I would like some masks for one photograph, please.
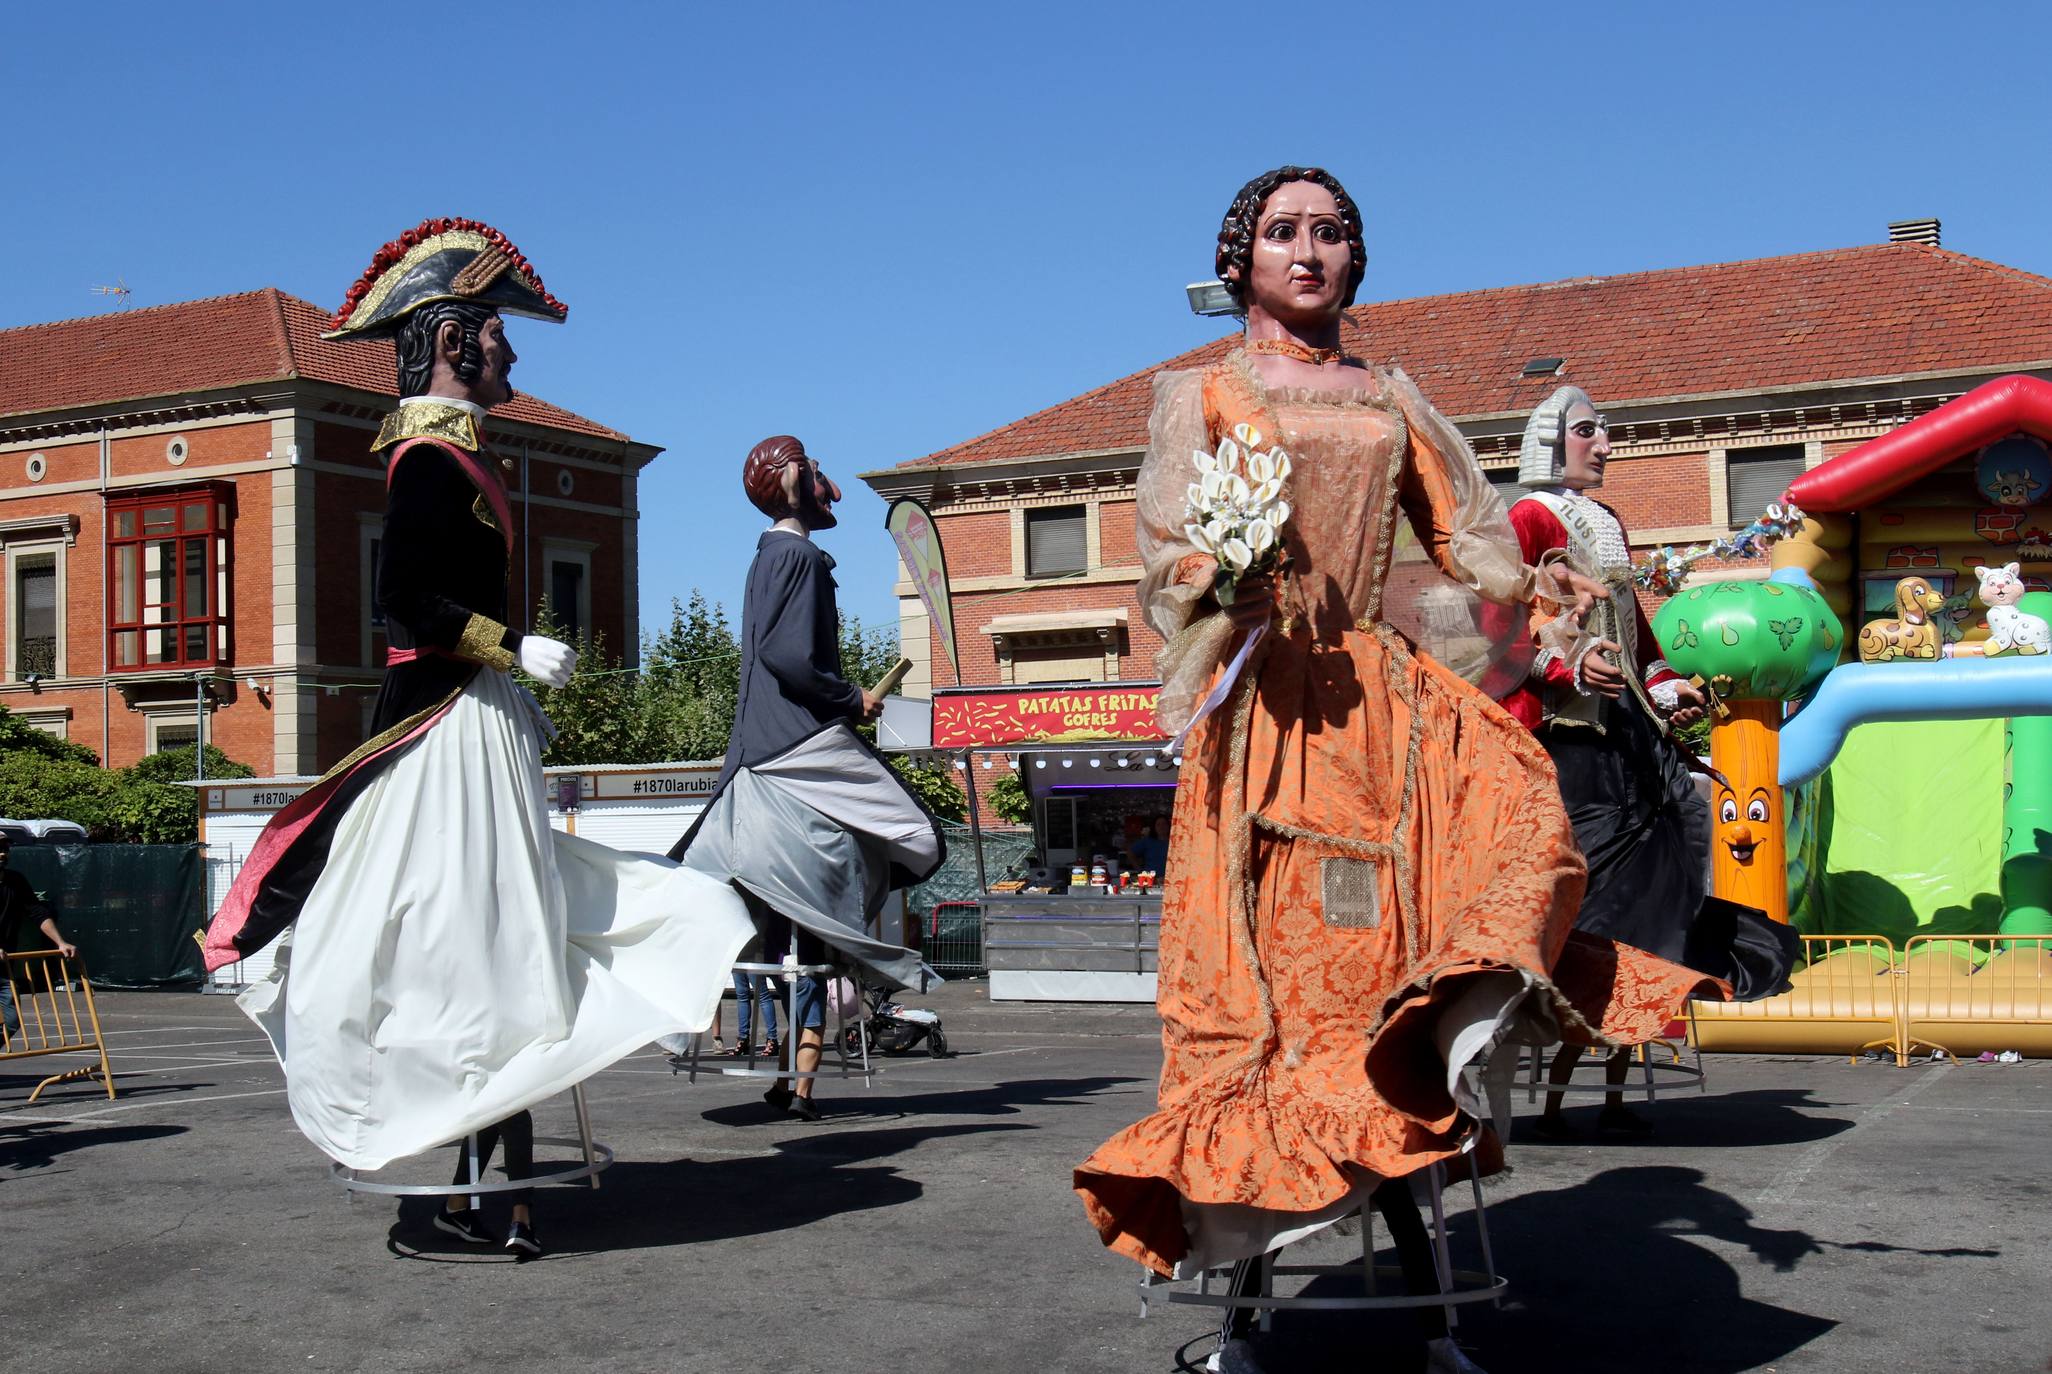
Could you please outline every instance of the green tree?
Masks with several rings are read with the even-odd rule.
[[[173,749],[117,771],[100,768],[92,751],[21,723],[0,708],[0,814],[27,819],[65,819],[83,825],[96,842],[189,843],[197,839],[198,790],[177,784],[194,776],[194,748]],[[207,757],[209,777],[250,777],[255,772],[209,745]]]
[[[562,688],[550,688],[530,678],[522,677],[557,730],[556,738],[545,746],[541,760],[549,766],[650,761],[647,729],[634,674],[621,671],[621,665],[607,651],[603,635],[587,632],[578,636],[573,645],[579,656],[571,680]],[[544,599],[536,614],[533,634],[564,640],[570,639]]]
[[[129,777],[138,781],[153,783],[175,783],[192,781],[195,777],[195,751],[193,746],[181,746],[150,755],[124,770]],[[207,779],[255,777],[254,769],[233,759],[211,743],[205,746]]]
[[[640,679],[650,741],[661,759],[708,760],[724,757],[733,728],[739,687],[741,650],[721,604],[709,602],[695,589],[686,604],[672,599],[670,625],[644,643]]]
[[[1008,772],[985,791],[984,797],[994,815],[1007,823],[1017,825],[1029,823],[1031,816],[1031,804],[1024,782],[1017,772]]]
[[[944,763],[921,762],[904,755],[889,755],[886,761],[917,799],[935,816],[941,820],[959,822],[965,818],[967,809],[967,795],[962,785],[956,781],[951,767]]]

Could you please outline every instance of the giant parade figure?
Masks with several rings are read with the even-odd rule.
[[[386,467],[387,501],[376,590],[391,641],[368,740],[274,817],[254,846],[203,941],[210,970],[280,941],[273,975],[240,997],[284,1064],[292,1114],[306,1136],[343,1166],[366,1170],[470,1134],[505,1138],[510,1176],[527,1177],[532,1131],[527,1109],[665,1033],[699,1031],[711,1022],[732,961],[753,932],[742,904],[729,887],[662,859],[625,854],[550,828],[539,759],[549,725],[512,670],[556,686],[568,680],[576,655],[566,646],[508,624],[515,524],[508,492],[484,439],[486,413],[512,396],[506,315],[561,322],[567,311],[500,231],[466,219],[431,219],[384,248],[349,293],[326,339],[393,341],[401,399],[371,445]],[[490,1243],[472,1214],[451,1208],[437,1222],[470,1242]],[[524,1256],[540,1253],[523,1201],[507,1246]]]
[[[1234,1294],[1255,1283],[1261,1256],[1371,1204],[1390,1225],[1413,1292],[1439,1291],[1408,1177],[1473,1145],[1481,1112],[1460,1073],[1521,1025],[1575,1015],[1549,979],[1581,899],[1584,871],[1545,751],[1475,684],[1522,680],[1537,619],[1548,642],[1571,641],[1600,587],[1565,568],[1528,566],[1498,498],[1463,438],[1402,371],[1347,355],[1340,320],[1365,273],[1361,214],[1336,180],[1319,169],[1283,167],[1247,183],[1218,232],[1216,272],[1247,314],[1244,344],[1202,371],[1161,373],[1137,492],[1142,606],[1164,638],[1162,727],[1187,733],[1161,923],[1158,1004],[1165,1048],[1157,1111],[1111,1139],[1077,1169],[1074,1183],[1104,1243],[1166,1275],[1235,1263]],[[1468,1368],[1433,1307],[1421,1307],[1433,1370]],[[1253,1368],[1244,1322],[1228,1320],[1215,1367]]]
[[[672,850],[671,857],[744,893],[761,932],[763,957],[814,966],[830,961],[851,966],[870,986],[924,988],[934,977],[915,954],[871,930],[890,892],[930,877],[946,855],[938,823],[854,727],[880,717],[883,694],[849,682],[843,671],[832,559],[812,536],[835,525],[840,490],[795,437],[779,435],[761,441],[743,462],[743,486],[750,502],[774,523],[762,534],[745,583],[741,666],[735,723],[714,798]],[[823,1036],[825,998],[822,980],[807,973],[797,978],[797,1024],[787,1028],[784,1065],[802,1075],[817,1071]],[[815,1119],[811,1077],[798,1077],[794,1094],[781,1080],[764,1094],[773,1107]]]
[[[1781,992],[1801,946],[1794,932],[1758,911],[1708,894],[1709,828],[1707,805],[1694,786],[1689,758],[1670,733],[1702,717],[1704,697],[1659,657],[1657,643],[1635,596],[1628,537],[1617,513],[1590,493],[1601,486],[1609,452],[1607,423],[1583,389],[1563,385],[1534,411],[1523,434],[1518,479],[1528,490],[1509,510],[1523,557],[1534,564],[1556,559],[1610,588],[1611,598],[1594,609],[1587,632],[1563,653],[1548,648],[1537,654],[1529,677],[1504,705],[1538,736],[1555,763],[1562,794],[1590,875],[1575,924],[1578,932],[1667,960],[1674,1005],[1633,1031],[1619,1024],[1597,1027],[1612,1047],[1606,1073],[1612,1085],[1622,1084],[1631,1044],[1658,1033],[1689,992],[1687,968],[1723,980],[1738,1001]],[[1598,1117],[1599,1130],[1641,1135],[1649,1128],[1614,1092]],[[1555,1091],[1536,1125],[1543,1137],[1570,1136]],[[1572,1037],[1553,1062],[1552,1082],[1567,1084],[1581,1048]],[[1589,981],[1573,974],[1573,963],[1563,977],[1574,987]]]

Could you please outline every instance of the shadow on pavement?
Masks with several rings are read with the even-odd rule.
[[[1613,1168],[1573,1187],[1489,1202],[1488,1217],[1497,1267],[1511,1282],[1503,1309],[1468,1306],[1454,1335],[1488,1374],[1596,1374],[1657,1369],[1674,1374],[1732,1374],[1766,1367],[1833,1330],[1837,1321],[1747,1298],[1738,1268],[1691,1238],[1713,1239],[1750,1250],[1756,1264],[1786,1273],[1823,1249],[1808,1232],[1757,1226],[1745,1206],[1708,1186],[1697,1169],[1657,1165]],[[1409,1313],[1282,1313],[1256,1345],[1267,1372],[1370,1367],[1399,1374],[1423,1368],[1424,1350]],[[1481,1267],[1471,1212],[1450,1216],[1455,1266]],[[1340,1297],[1360,1290],[1337,1278],[1321,1278],[1303,1292]],[[1198,1340],[1182,1356],[1200,1366],[1211,1344]]]
[[[1562,1116],[1567,1125],[1580,1133],[1581,1139],[1565,1145],[1625,1143],[1636,1149],[1683,1148],[1689,1149],[1782,1146],[1810,1143],[1850,1130],[1856,1122],[1847,1118],[1809,1115],[1821,1105],[1804,1089],[1765,1089],[1719,1095],[1714,1089],[1707,1095],[1671,1093],[1649,1104],[1627,1093],[1626,1106],[1653,1125],[1651,1135],[1623,1139],[1599,1136],[1595,1128],[1603,1098],[1591,1095],[1564,1105]],[[1542,1139],[1532,1132],[1536,1116],[1519,1117],[1512,1139],[1521,1147],[1556,1150],[1562,1143]]]
[[[0,1159],[8,1168],[0,1173],[0,1182],[6,1182],[9,1175],[47,1168],[61,1156],[100,1146],[161,1139],[186,1133],[189,1127],[175,1125],[144,1125],[85,1127],[33,1123],[20,1125],[0,1125]]]
[[[1129,1077],[1097,1077],[1015,1080],[961,1089],[903,1093],[865,1089],[854,1079],[843,1089],[835,1079],[822,1080],[818,1100],[826,1119],[821,1125],[858,1124],[868,1120],[925,1117],[1016,1115],[1028,1107],[1078,1105],[1100,1092],[1134,1083]],[[702,1119],[724,1125],[757,1126],[776,1118],[758,1098],[703,1111]]]
[[[665,1163],[622,1161],[605,1172],[600,1189],[546,1188],[536,1198],[537,1228],[554,1257],[712,1242],[801,1228],[830,1218],[900,1205],[922,1196],[924,1186],[895,1166],[872,1164],[951,1137],[1037,1129],[1023,1123],[961,1124],[862,1129],[854,1121],[838,1129],[833,1116],[795,1136],[735,1135],[736,1145],[759,1141],[765,1153],[711,1160],[678,1159]],[[1019,1102],[1054,1101],[1108,1080],[1047,1080],[1007,1084],[960,1094],[935,1094],[891,1100],[893,1107],[915,1107],[934,1115],[936,1098],[951,1102],[946,1111],[967,1112],[954,1098],[969,1098],[986,1115],[1014,1114]],[[406,1198],[400,1202],[386,1248],[396,1256],[434,1260],[476,1256],[479,1251],[435,1231],[430,1223],[437,1198]],[[706,1118],[758,1125],[781,1124],[757,1102],[706,1113]],[[489,1224],[504,1229],[505,1204],[486,1200]]]

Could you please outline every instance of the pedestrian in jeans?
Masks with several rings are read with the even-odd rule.
[[[68,959],[76,956],[78,948],[65,939],[57,925],[52,907],[38,895],[22,874],[8,867],[12,839],[0,832],[0,951],[11,950],[17,942],[23,923],[34,923],[61,956]],[[11,965],[0,965],[0,1048],[14,1049],[13,1040],[20,1026],[11,978]]]
[[[732,974],[737,1006],[737,1038],[733,1053],[746,1056],[752,1044],[751,1010],[759,1010],[760,1028],[764,1034],[759,1053],[765,1057],[777,1054],[777,1023],[775,986],[769,975],[759,973],[751,974],[737,970]]]

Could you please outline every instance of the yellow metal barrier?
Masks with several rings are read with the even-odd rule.
[[[1904,1038],[1912,1044],[1941,1048],[1954,1057],[2013,1049],[2034,1057],[2052,1057],[2052,938],[1993,936],[1917,936],[1908,942],[1902,963]]]
[[[1903,981],[1896,949],[1886,937],[1867,935],[1803,936],[1804,966],[1792,976],[1790,992],[1746,1003],[1691,1001],[1688,1008],[1689,1039],[1700,1051],[1754,1053],[1845,1053],[1852,1057],[1868,1049],[1890,1050],[1899,1064],[1907,1064],[1911,1045],[1903,1014]]]
[[[81,1066],[43,1079],[28,1097],[31,1104],[48,1085],[98,1076],[103,1080],[110,1101],[116,1094],[91,988],[80,961],[49,950],[10,954],[0,957],[0,974],[12,978],[19,972],[15,987],[19,1027],[11,1032],[0,1023],[0,1066],[19,1059],[64,1053],[96,1053],[99,1066]]]

